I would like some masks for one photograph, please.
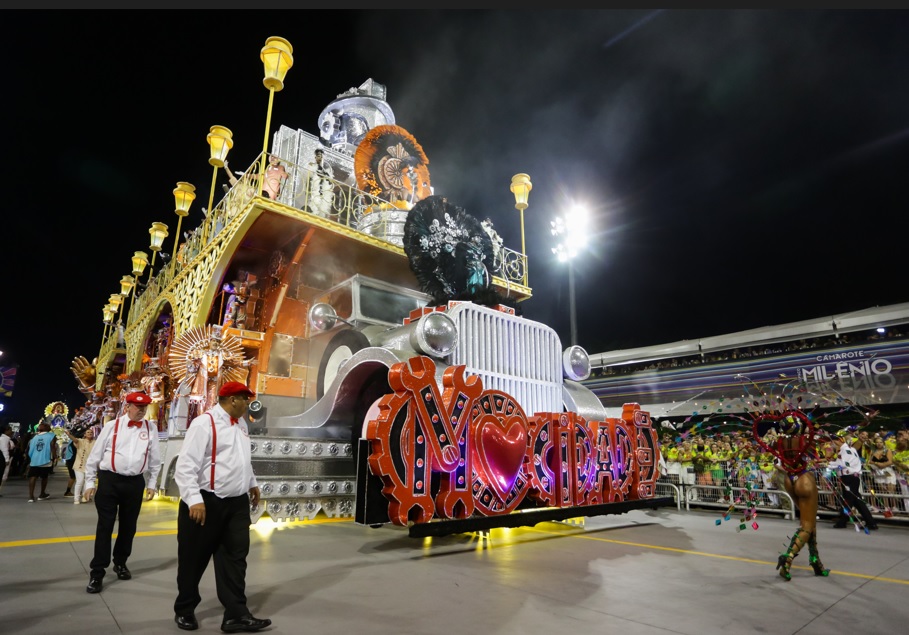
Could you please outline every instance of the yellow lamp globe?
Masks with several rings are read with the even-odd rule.
[[[178,216],[183,217],[188,216],[191,204],[196,199],[195,186],[187,182],[178,182],[173,192],[175,199],[175,211]]]
[[[135,281],[133,277],[128,275],[124,275],[120,281],[121,289],[120,293],[123,297],[129,295]],[[112,299],[110,303],[113,303]],[[122,302],[122,297],[120,301]],[[119,303],[116,304],[119,306]]]
[[[136,251],[131,259],[132,265],[132,272],[137,278],[141,276],[148,264],[148,255],[143,251]]]
[[[163,243],[169,234],[167,225],[161,222],[154,222],[149,230],[150,238],[150,250],[157,253],[162,249]]]
[[[225,127],[216,125],[211,127],[209,133],[206,138],[210,148],[210,153],[209,164],[217,168],[224,167],[224,162],[229,151],[233,146],[232,135],[232,131]]]
[[[293,64],[292,45],[284,38],[274,36],[267,39],[265,45],[261,50],[260,57],[264,66],[264,75],[263,83],[267,89],[277,92],[283,90],[283,83],[287,73]]]
[[[515,204],[516,209],[522,211],[528,207],[529,194],[532,188],[532,184],[529,175],[522,173],[513,175],[510,190],[514,195],[516,203]]]

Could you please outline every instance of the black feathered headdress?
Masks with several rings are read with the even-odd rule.
[[[441,196],[433,195],[418,202],[410,211],[404,226],[404,250],[408,256],[410,265],[424,292],[432,296],[436,304],[443,304],[450,300],[469,300],[481,304],[496,304],[503,300],[491,287],[490,272],[493,266],[494,250],[490,237],[476,218]]]

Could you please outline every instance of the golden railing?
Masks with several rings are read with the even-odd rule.
[[[385,214],[382,222],[371,224],[368,234],[359,229],[361,219],[376,210],[405,212],[407,208],[360,190],[353,186],[316,173],[308,167],[281,160],[288,174],[276,202],[351,230],[360,232],[400,248],[400,240],[390,229]],[[196,261],[224,228],[239,215],[247,213],[255,201],[272,201],[265,195],[259,197],[258,181],[262,158],[261,153],[245,173],[237,177],[236,182],[206,216],[202,223],[190,232],[177,253],[176,262],[168,262],[152,277],[143,291],[134,298],[127,319],[127,324],[133,324],[135,319],[144,313],[184,270],[192,269]],[[520,289],[529,296],[529,290],[524,284],[527,259],[525,254],[506,248],[501,252],[502,266],[496,280],[502,287]],[[319,189],[332,194],[330,198],[319,193]],[[106,341],[101,354],[107,346]]]

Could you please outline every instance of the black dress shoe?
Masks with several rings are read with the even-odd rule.
[[[89,582],[86,588],[86,592],[91,594],[98,593],[102,590],[102,578],[95,577],[91,577]]]
[[[128,580],[132,577],[131,573],[125,565],[116,565],[116,564],[112,566],[114,572],[120,580]]]
[[[184,616],[182,615],[175,615],[174,621],[181,630],[196,630],[199,626],[198,622],[193,614]]]
[[[225,620],[222,622],[221,629],[224,632],[256,632],[271,625],[271,619],[259,619],[254,617],[250,614],[239,618]]]

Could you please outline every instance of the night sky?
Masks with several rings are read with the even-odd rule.
[[[246,169],[262,148],[268,97],[258,53],[268,36],[284,36],[294,46],[294,65],[274,101],[272,131],[282,124],[318,135],[317,116],[337,95],[371,78],[384,85],[398,124],[415,136],[428,156],[434,190],[481,219],[489,216],[509,247],[520,250],[520,223],[509,186],[511,175],[526,171],[534,183],[525,217],[532,299],[523,304],[524,316],[552,325],[566,344],[570,340],[567,271],[551,254],[550,220],[573,203],[587,204],[595,217],[590,249],[575,262],[579,342],[590,353],[678,341],[905,302],[909,118],[909,13],[903,11],[694,11],[494,12],[12,11],[3,11],[5,182],[1,253],[7,286],[0,323],[0,366],[19,365],[18,378],[3,418],[33,424],[49,401],[64,399],[72,409],[84,402],[68,367],[75,356],[96,357],[103,332],[101,309],[129,271],[132,252],[148,249],[148,229],[155,220],[170,225],[164,251],[171,252],[176,224],[172,191],[177,180],[195,183],[199,195],[182,229],[198,225],[212,183],[205,134],[216,123],[234,131],[231,169]]]

